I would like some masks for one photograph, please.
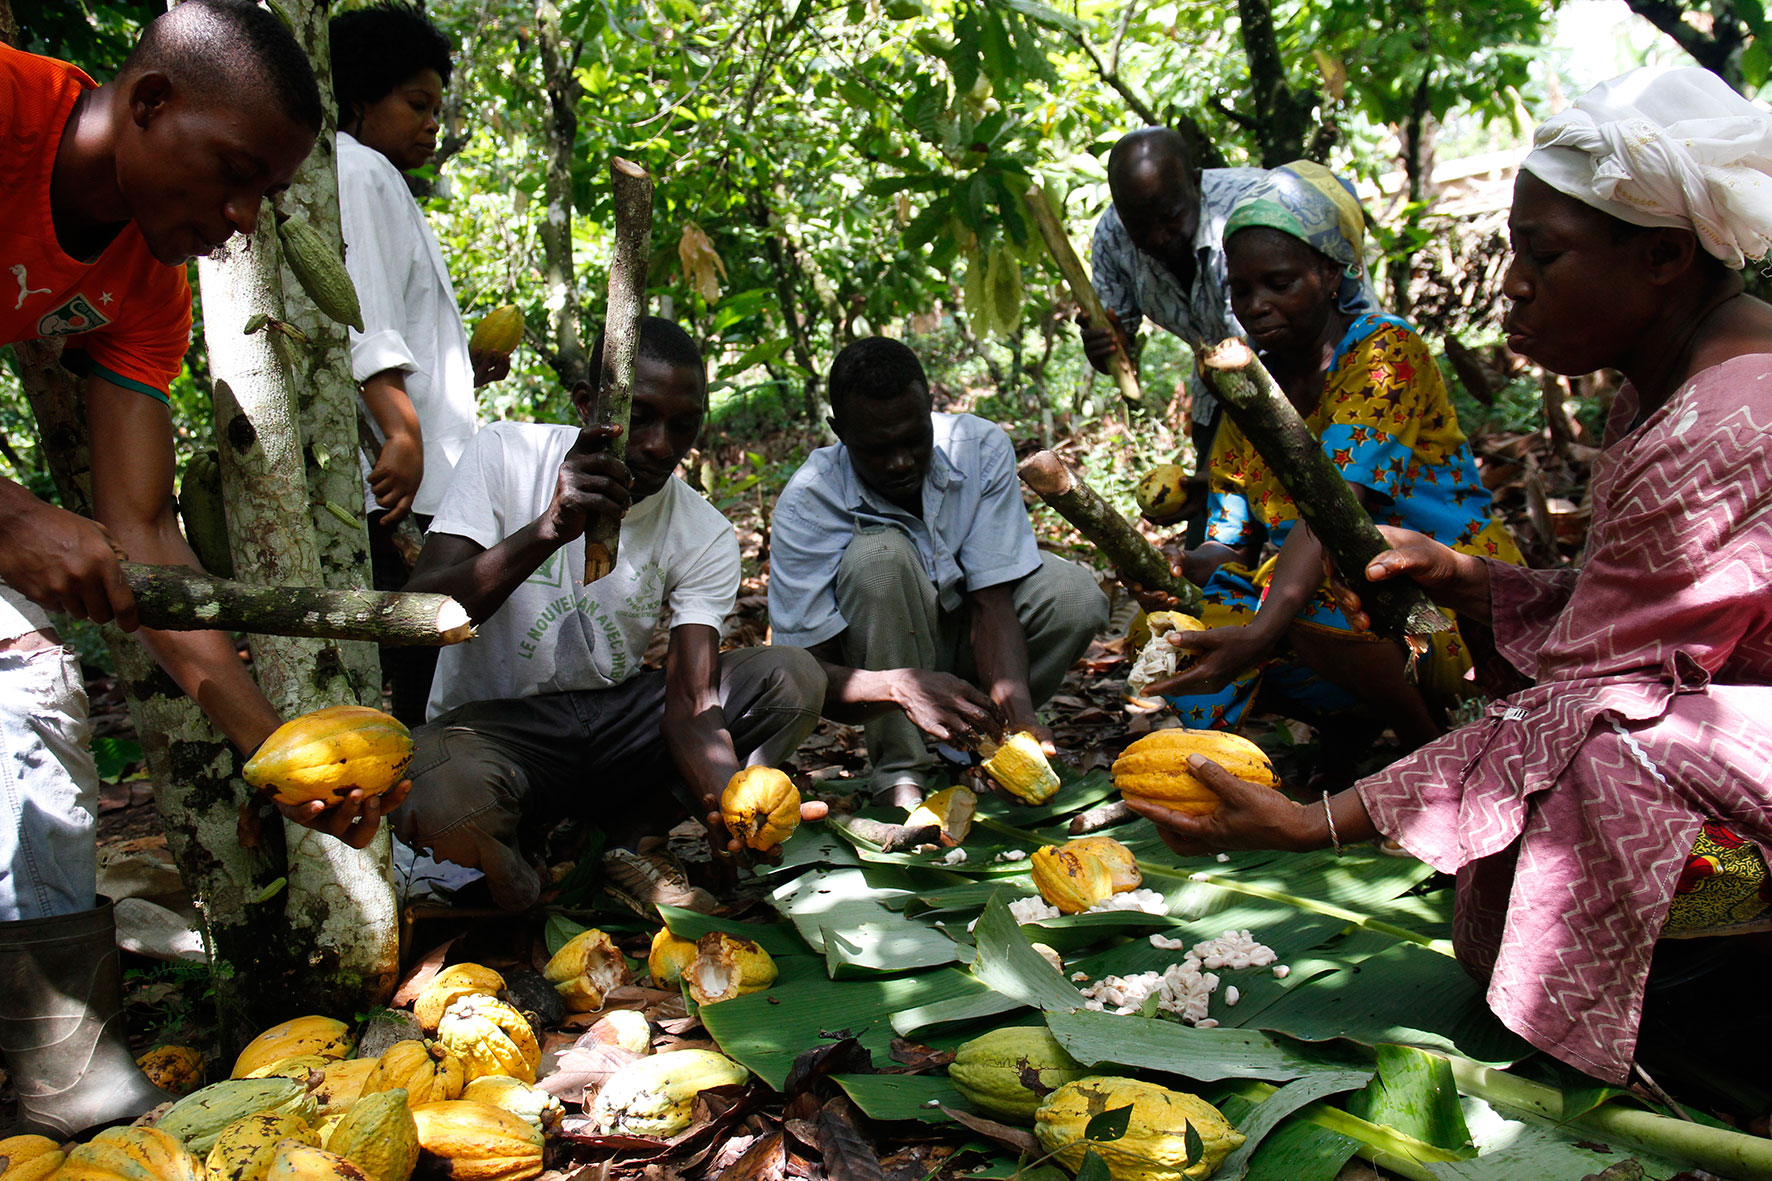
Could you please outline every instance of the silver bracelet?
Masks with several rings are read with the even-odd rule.
[[[1323,791],[1322,797],[1326,820],[1334,849],[1338,857],[1344,856],[1344,850],[1339,840],[1330,805],[1330,795],[1329,791]]]

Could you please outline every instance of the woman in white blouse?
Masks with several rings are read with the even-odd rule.
[[[440,503],[454,465],[476,429],[475,386],[503,377],[509,362],[475,364],[441,250],[402,174],[423,166],[435,152],[442,95],[451,75],[450,45],[414,6],[385,3],[343,14],[330,21],[335,96],[339,106],[338,173],[346,263],[363,307],[364,330],[350,332],[353,374],[382,451],[366,476],[377,587],[394,590],[405,583],[406,568],[391,543],[392,527],[410,512],[423,528]],[[395,714],[410,723],[420,722],[436,653],[423,649],[383,650],[384,668],[395,684]]]

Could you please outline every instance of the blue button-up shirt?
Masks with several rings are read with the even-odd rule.
[[[848,626],[837,604],[835,585],[839,566],[853,535],[864,528],[900,528],[913,540],[944,611],[958,609],[965,593],[1017,580],[1037,570],[1041,561],[1019,486],[1013,449],[1007,434],[997,425],[974,415],[931,413],[935,447],[922,489],[921,518],[886,501],[860,480],[842,444],[816,450],[793,477],[776,504],[770,543],[769,608],[773,643],[810,648],[840,635]]]
[[[1114,313],[1129,336],[1136,334],[1144,317],[1181,338],[1191,346],[1198,340],[1212,346],[1226,337],[1243,334],[1231,310],[1227,288],[1227,265],[1222,239],[1226,221],[1234,205],[1266,177],[1264,169],[1205,169],[1201,179],[1201,210],[1193,245],[1196,267],[1193,283],[1185,290],[1169,267],[1136,248],[1112,204],[1099,218],[1092,240],[1092,280],[1105,307]],[[1196,373],[1192,379],[1196,421],[1207,421],[1214,402]]]

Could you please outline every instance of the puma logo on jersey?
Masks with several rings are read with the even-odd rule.
[[[15,264],[10,268],[19,285],[19,292],[15,306],[15,310],[20,310],[27,299],[31,296],[37,294],[48,294],[52,292],[52,288],[33,289],[28,286],[27,267],[23,264]]]

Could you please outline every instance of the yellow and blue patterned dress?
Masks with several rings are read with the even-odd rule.
[[[1374,521],[1420,531],[1462,552],[1523,563],[1507,528],[1490,515],[1491,496],[1483,486],[1437,366],[1422,338],[1400,317],[1368,311],[1356,318],[1335,350],[1322,398],[1305,421],[1346,479],[1369,490],[1368,505]],[[1298,519],[1293,503],[1264,460],[1232,422],[1223,423],[1211,455],[1208,540],[1235,547],[1263,539],[1278,551]],[[1264,686],[1307,715],[1335,714],[1356,704],[1351,694],[1317,675],[1283,645],[1220,692],[1168,697],[1186,726],[1197,728],[1231,728],[1237,726],[1257,692]],[[1201,617],[1208,627],[1240,626],[1253,620],[1271,579],[1276,559],[1270,557],[1254,569],[1232,562],[1219,566],[1203,588],[1206,604]],[[1436,696],[1456,693],[1471,662],[1455,630],[1436,637],[1432,650],[1417,662],[1416,675],[1425,692]],[[1297,625],[1354,636],[1325,582],[1297,616]]]

